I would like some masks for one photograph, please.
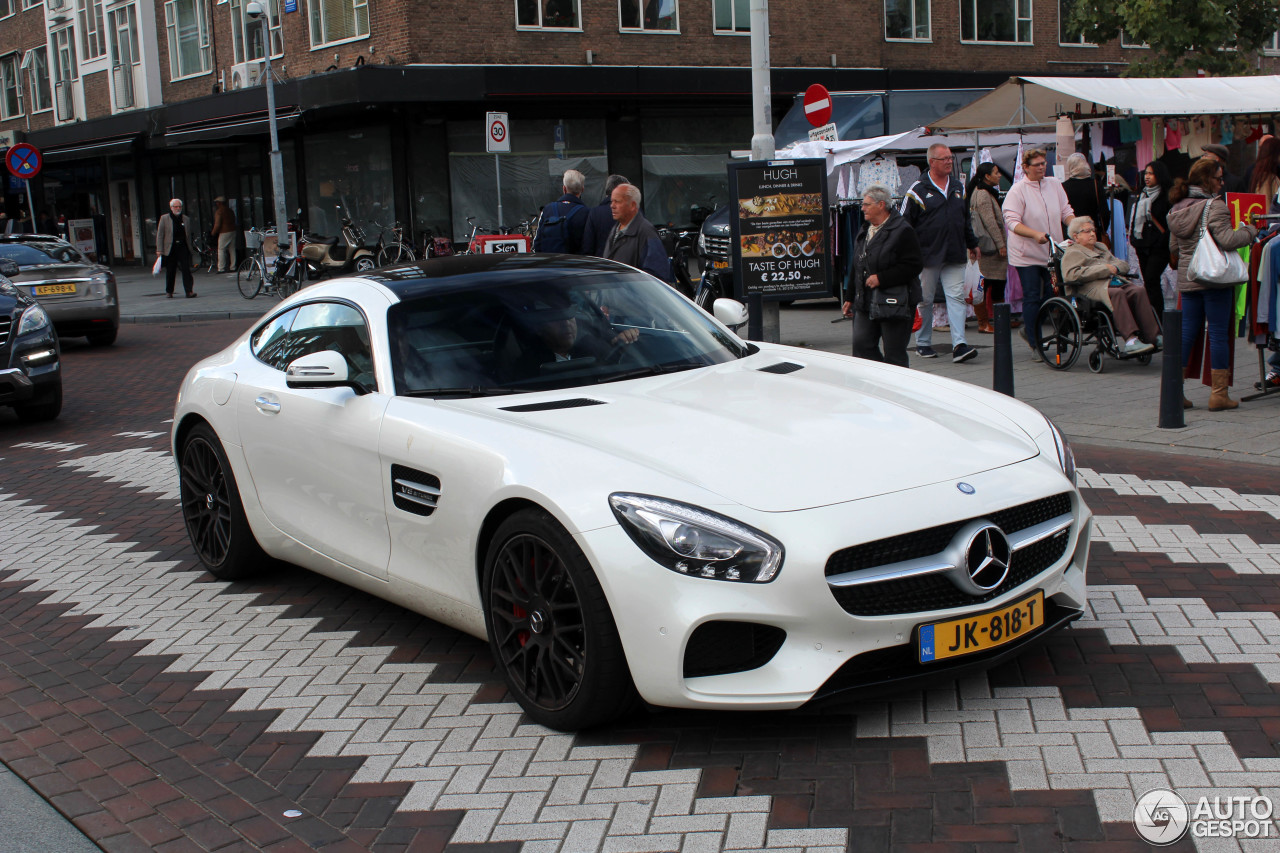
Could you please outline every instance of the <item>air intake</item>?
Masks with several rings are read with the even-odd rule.
[[[792,373],[804,369],[805,365],[789,362],[782,362],[760,368],[758,372],[764,372],[778,374],[782,375]]]
[[[531,412],[546,411],[599,405],[603,405],[604,401],[587,398],[572,398],[506,407],[501,407],[502,411],[519,412]]]

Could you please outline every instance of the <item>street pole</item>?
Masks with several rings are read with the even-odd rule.
[[[756,161],[773,159],[776,153],[772,125],[768,0],[750,0],[752,107],[753,116],[752,159]],[[762,315],[763,339],[768,342],[780,343],[780,307],[776,301],[763,302]]]
[[[269,24],[269,9],[265,2],[261,4],[263,12],[261,17],[265,62],[265,68],[271,150],[269,155],[272,181],[272,189],[275,205],[276,232],[279,247],[278,251],[282,256],[290,247],[285,198],[282,156],[279,146],[273,76],[271,68],[271,50]]]
[[[495,177],[497,196],[497,204],[498,226],[500,230],[503,227],[504,223],[503,209],[501,195],[500,172],[500,166],[499,153],[494,153],[495,167]]]

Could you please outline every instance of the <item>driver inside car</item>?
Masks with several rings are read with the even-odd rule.
[[[609,326],[602,312],[598,322],[593,322],[581,316],[579,311],[564,296],[557,294],[525,307],[520,316],[520,326],[534,333],[524,336],[520,357],[513,371],[520,379],[539,375],[546,365],[586,358],[603,361],[617,352],[617,348],[630,345],[639,338],[639,330],[632,328],[616,331]]]

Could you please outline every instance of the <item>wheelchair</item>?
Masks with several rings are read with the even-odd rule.
[[[1080,295],[1068,296],[1061,269],[1061,263],[1066,243],[1060,245],[1051,240],[1050,277],[1054,295],[1043,302],[1037,315],[1037,325],[1040,332],[1040,351],[1045,364],[1056,370],[1067,370],[1075,364],[1084,348],[1094,347],[1087,357],[1088,368],[1094,373],[1103,373],[1107,356],[1120,361],[1133,360],[1144,366],[1150,363],[1153,355],[1162,350],[1158,344],[1143,353],[1125,353],[1123,340],[1115,329],[1112,313],[1104,304]]]

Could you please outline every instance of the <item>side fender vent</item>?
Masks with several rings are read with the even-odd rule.
[[[782,375],[792,373],[804,369],[805,365],[789,362],[781,362],[764,367],[759,368],[759,372],[765,372]]]
[[[404,466],[393,464],[391,468],[393,501],[397,508],[416,515],[429,516],[436,510],[441,493],[439,477]]]
[[[501,407],[502,411],[519,412],[529,412],[546,411],[600,405],[606,404],[602,401],[588,398],[573,398],[505,407]]]

